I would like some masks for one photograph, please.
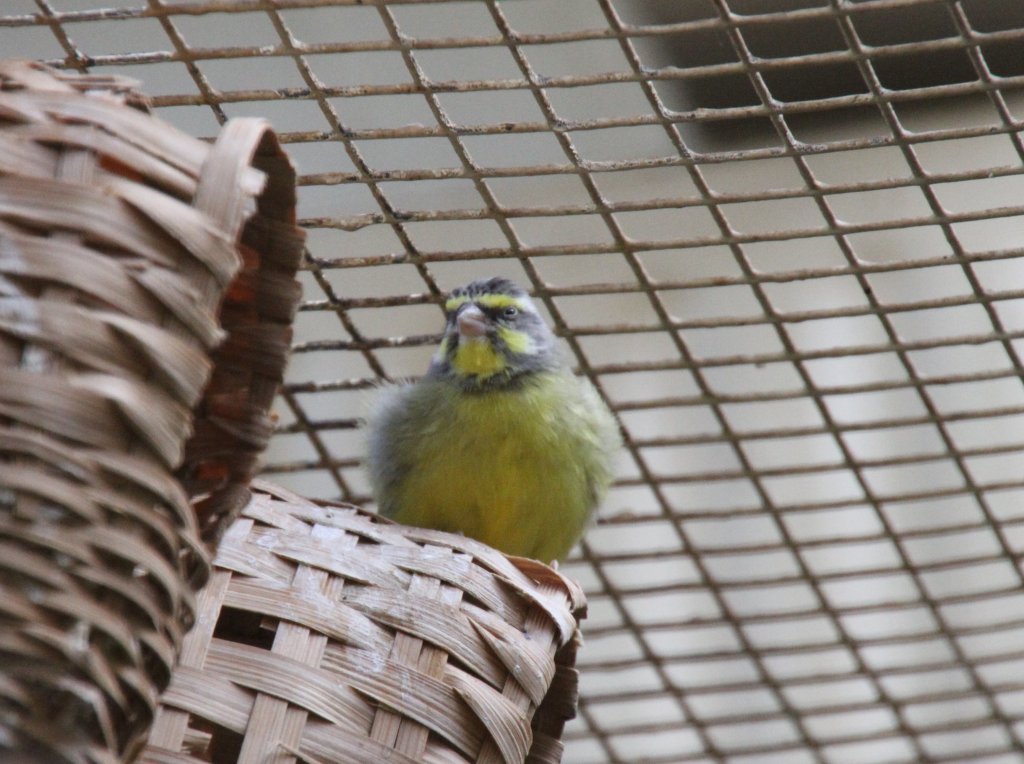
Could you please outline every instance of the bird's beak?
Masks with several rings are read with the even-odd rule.
[[[476,305],[470,304],[461,310],[457,317],[457,326],[460,338],[469,339],[474,339],[483,337],[487,334],[488,325],[483,312]]]

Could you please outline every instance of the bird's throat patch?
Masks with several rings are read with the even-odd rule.
[[[505,370],[507,363],[503,355],[494,348],[490,342],[485,339],[473,339],[460,342],[452,360],[452,364],[458,374],[483,378],[490,377]]]

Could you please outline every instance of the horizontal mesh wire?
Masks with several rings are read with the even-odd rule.
[[[267,115],[300,169],[300,214],[309,234],[303,311],[266,474],[302,494],[368,502],[360,426],[375,379],[421,375],[439,335],[441,293],[477,276],[511,275],[536,293],[576,366],[596,383],[621,420],[627,447],[599,525],[563,569],[583,582],[591,603],[581,654],[582,709],[566,733],[568,762],[1024,762],[1024,609],[1019,562],[1024,542],[1024,389],[1020,381],[1024,314],[1024,55],[1024,7],[1016,0],[537,0],[362,3],[347,1],[6,0],[0,8],[0,53],[140,78],[161,117],[205,137],[230,115]]]

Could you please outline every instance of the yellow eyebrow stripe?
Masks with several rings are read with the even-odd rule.
[[[475,301],[483,307],[492,308],[496,308],[515,307],[526,310],[526,303],[520,298],[502,294],[486,294],[479,296]]]
[[[459,296],[447,299],[444,305],[444,309],[447,314],[455,310],[470,300],[467,296]]]
[[[486,308],[499,309],[509,307],[516,307],[522,310],[529,310],[528,305],[526,301],[520,298],[502,294],[485,294],[477,297],[472,301]],[[470,301],[470,297],[465,295],[448,298],[444,305],[445,312],[450,313],[456,310],[462,305]]]

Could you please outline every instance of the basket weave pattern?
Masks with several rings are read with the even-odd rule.
[[[165,694],[143,760],[151,764],[297,760],[305,762],[560,762],[562,724],[574,714],[577,685],[574,661],[583,597],[577,586],[540,563],[510,558],[461,536],[398,526],[350,506],[313,503],[275,487],[259,483],[260,489],[221,542],[209,584],[199,595],[199,623],[186,639],[181,661]]]
[[[260,205],[287,221],[288,198],[270,190],[288,186],[293,176],[272,181],[249,164],[255,152],[275,153],[266,125],[251,119],[232,126],[212,148],[150,117],[128,80],[65,74],[24,62],[0,62],[0,678],[0,758],[11,749],[44,761],[121,761],[139,750],[195,608],[193,591],[208,576],[208,561],[195,513],[174,472],[210,462],[208,452],[182,467],[196,406],[208,417],[213,350],[225,337],[217,312],[244,258],[256,273],[271,223],[256,223],[251,247],[235,245],[243,223]],[[280,378],[283,354],[276,372],[239,362],[217,374],[246,380]],[[266,286],[252,276],[231,286],[224,310],[242,303],[246,285]],[[271,304],[267,320],[291,321],[287,299]],[[269,280],[287,278],[288,265],[277,265]],[[241,399],[250,410],[267,392]],[[292,274],[300,239],[293,235]],[[274,340],[288,346],[283,329]],[[221,516],[231,510],[221,498]]]

